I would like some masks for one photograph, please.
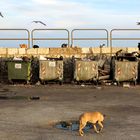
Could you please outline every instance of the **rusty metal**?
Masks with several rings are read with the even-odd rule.
[[[138,61],[119,61],[115,60],[114,73],[114,77],[113,79],[118,82],[125,81],[136,81],[138,77]]]
[[[39,77],[41,81],[52,81],[50,80],[62,81],[63,79],[63,60],[40,60],[39,63],[40,68],[39,73]]]
[[[0,40],[18,40],[16,41],[21,40],[27,40],[28,42],[28,48],[30,48],[30,34],[29,30],[25,29],[0,29],[0,31],[23,31],[27,32],[28,36],[27,34],[27,38],[23,37],[25,38],[0,38]]]
[[[79,81],[93,81],[98,80],[98,63],[97,61],[81,60],[75,60],[74,80]]]
[[[112,43],[113,45],[112,41],[115,40],[140,40],[140,38],[131,38],[133,37],[128,38],[122,37],[124,38],[119,38],[115,37],[114,39],[113,34],[113,32],[118,31],[140,31],[140,29],[112,29],[110,32],[110,43],[111,53],[112,55],[112,46],[113,48]]]
[[[69,31],[66,29],[34,29],[34,31],[33,29],[31,33],[32,47],[34,44],[34,40],[67,40],[68,42],[68,47],[70,45],[69,42],[70,42]],[[50,38],[45,38],[41,37],[37,38],[34,37],[34,32],[37,31],[63,31],[67,32],[67,37],[65,38],[52,38],[48,37]]]
[[[109,38],[108,40],[109,36],[108,31],[105,29],[73,29],[71,32],[71,43],[73,47],[74,41],[75,40],[106,40],[107,42],[107,46],[109,46]],[[104,38],[84,38],[86,37],[79,38],[75,38],[74,36],[74,32],[77,31],[92,31],[90,30],[97,31],[101,31],[106,32],[106,37]]]

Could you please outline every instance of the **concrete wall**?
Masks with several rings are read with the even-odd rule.
[[[119,48],[113,47],[111,50],[110,47],[96,48],[98,47],[92,48],[86,48],[74,47],[72,48],[34,48],[36,49],[32,48],[27,49],[25,48],[0,48],[0,57],[12,57],[16,56],[18,57],[23,56],[27,56],[32,57],[30,56],[35,56],[39,57],[41,55],[51,57],[58,57],[62,56],[66,58],[73,57],[71,56],[80,57],[84,57],[88,55],[94,55],[102,53],[106,54],[110,54],[112,50],[112,52],[113,54],[117,52],[118,50],[122,49],[127,52],[131,52],[138,51],[138,48],[129,48],[125,47],[121,48],[121,47]]]

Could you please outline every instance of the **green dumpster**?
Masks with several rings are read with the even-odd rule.
[[[20,80],[29,81],[31,77],[31,62],[29,61],[9,61],[7,62],[8,70],[8,79],[9,81],[16,80]]]

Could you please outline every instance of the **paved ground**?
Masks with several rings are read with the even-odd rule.
[[[111,86],[102,87],[96,88],[92,86],[83,86],[85,87],[74,85],[63,85],[61,86],[57,85],[35,86],[26,86],[18,85],[16,86],[0,85],[0,96],[7,96],[11,99],[0,99],[0,140],[139,140],[140,138],[140,86],[133,87],[127,88]],[[107,115],[106,119],[105,119],[103,132],[100,134],[96,134],[92,129],[85,133],[83,137],[78,136],[78,131],[70,131],[58,129],[54,127],[54,123],[61,121],[77,120],[80,114],[87,111],[100,111]],[[31,96],[40,96],[40,100],[27,100]],[[22,96],[24,98],[19,98]],[[14,98],[17,97],[17,99]]]

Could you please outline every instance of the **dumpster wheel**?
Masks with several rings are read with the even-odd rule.
[[[12,79],[11,79],[7,82],[10,82],[8,83],[14,85],[14,83]]]
[[[40,83],[43,85],[45,85],[46,81],[42,80],[40,80]]]
[[[59,82],[59,85],[63,85],[63,81],[61,79]]]

